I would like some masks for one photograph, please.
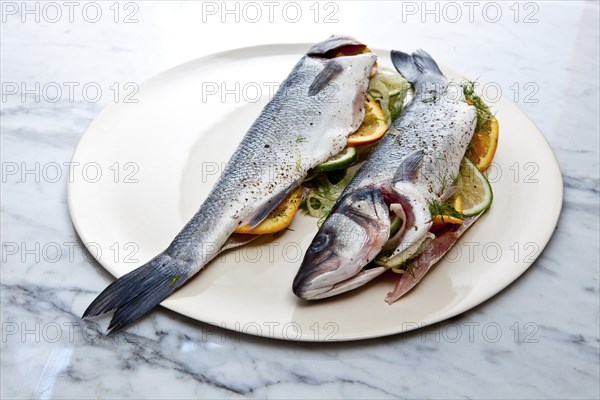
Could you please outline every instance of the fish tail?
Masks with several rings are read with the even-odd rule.
[[[174,292],[187,281],[189,272],[192,267],[189,262],[174,258],[165,253],[161,253],[147,263],[119,278],[98,295],[85,311],[82,318],[92,317],[116,310],[108,327],[109,334],[119,331],[149,311]]]
[[[436,62],[428,53],[423,50],[418,50],[411,55],[394,49],[391,53],[391,58],[395,68],[413,85],[426,79],[437,78],[444,77]]]

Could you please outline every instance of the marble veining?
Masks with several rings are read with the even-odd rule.
[[[18,9],[20,2],[2,2],[1,49],[2,102],[0,112],[2,169],[2,260],[0,293],[2,326],[0,394],[2,398],[241,398],[599,398],[599,175],[599,97],[598,2],[530,2],[538,8],[521,8],[518,23],[508,1],[502,7],[503,17],[497,22],[486,21],[478,8],[471,23],[465,15],[456,23],[415,12],[396,2],[338,2],[330,9],[321,8],[317,24],[308,3],[302,3],[303,18],[294,24],[275,12],[273,22],[248,23],[249,13],[236,24],[232,16],[224,23],[203,2],[175,3],[140,1],[126,9],[122,2],[117,21],[109,3],[102,4],[102,20],[90,24],[77,10],[71,23],[65,8],[60,22],[48,22],[55,14],[42,14],[39,23]],[[265,43],[318,41],[332,32],[349,33],[378,48],[426,49],[444,63],[487,82],[495,82],[537,124],[551,145],[564,172],[564,207],[554,235],[542,255],[523,276],[497,296],[461,316],[406,334],[350,343],[294,343],[246,336],[185,318],[162,308],[124,332],[109,338],[103,335],[106,320],[83,322],[79,317],[94,296],[113,279],[84,250],[70,221],[66,199],[66,169],[57,180],[48,165],[67,163],[86,128],[104,107],[115,99],[111,85],[142,81],[166,69],[215,51]],[[91,101],[77,88],[70,99],[66,82],[93,83],[103,89],[99,101]],[[55,82],[64,92],[57,101],[51,92],[21,96],[21,84],[29,89]],[[536,23],[522,23],[533,10]],[[132,12],[137,22],[123,23]],[[325,19],[332,11],[337,22]]]

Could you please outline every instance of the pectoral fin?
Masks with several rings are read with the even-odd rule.
[[[337,76],[343,71],[343,66],[338,62],[333,59],[328,61],[326,65],[322,71],[317,75],[309,88],[308,95],[311,96],[315,96],[320,92]]]
[[[251,229],[260,224],[269,214],[275,210],[287,196],[299,186],[301,182],[294,182],[294,183],[286,188],[286,189],[275,194],[266,201],[265,203],[255,210],[254,214],[248,223]]]
[[[424,154],[423,150],[419,150],[412,153],[404,159],[398,168],[393,178],[393,182],[406,181],[413,181],[417,176],[419,168],[423,159]]]
[[[227,240],[225,244],[222,247],[220,251],[224,251],[239,247],[251,242],[262,235],[252,234],[233,233]]]

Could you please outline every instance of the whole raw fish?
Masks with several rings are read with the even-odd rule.
[[[377,57],[372,52],[343,56],[345,48],[366,48],[363,44],[348,36],[334,36],[314,46],[300,60],[245,135],[220,178],[198,211],[174,239],[167,249],[143,265],[118,279],[106,288],[90,305],[84,313],[84,318],[116,310],[108,329],[112,332],[121,329],[157,305],[198,272],[222,250],[247,242],[253,235],[234,234],[235,229],[245,225],[256,226],[274,210],[287,195],[300,186],[310,169],[338,153],[345,147],[348,136],[360,126],[364,117],[364,102],[370,74]]]
[[[429,206],[433,201],[442,201],[452,194],[454,180],[458,176],[460,164],[473,135],[476,122],[476,109],[467,103],[461,86],[450,84],[430,55],[421,50],[411,55],[393,50],[391,55],[395,68],[414,86],[415,94],[411,102],[407,105],[345,189],[309,247],[293,283],[293,291],[300,298],[310,300],[333,296],[361,286],[383,273],[391,266],[397,266],[419,255],[419,273],[424,272],[447,251],[471,222],[467,220],[459,232],[435,237],[430,231],[432,219]],[[386,299],[390,302],[414,285],[408,278]],[[390,239],[391,216],[395,214],[402,218],[402,225],[396,234]]]

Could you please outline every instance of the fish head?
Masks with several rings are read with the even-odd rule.
[[[364,188],[347,194],[338,204],[320,228],[307,250],[303,261],[293,283],[293,291],[300,299],[313,300],[332,296],[358,287],[384,272],[385,268],[378,268],[363,270],[366,265],[370,263],[379,252],[389,237],[390,221],[389,209],[383,198],[381,191],[377,188]]]

